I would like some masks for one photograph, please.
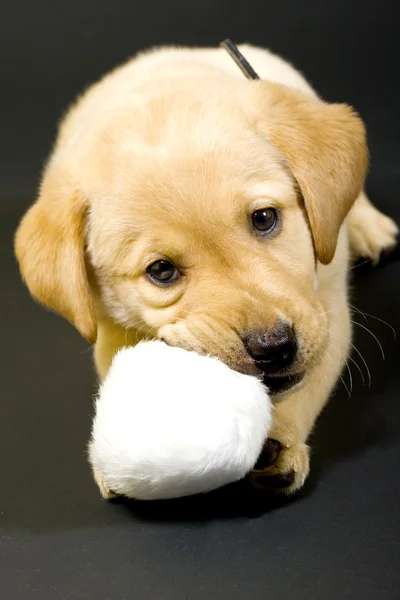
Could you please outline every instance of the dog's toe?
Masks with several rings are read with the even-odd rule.
[[[275,463],[277,459],[282,448],[282,446],[280,442],[274,439],[268,438],[264,445],[261,453],[254,467],[255,470],[262,470],[270,466]]]
[[[119,494],[117,494],[111,490],[109,488],[105,482],[102,473],[98,470],[94,469],[93,474],[94,478],[99,488],[99,490],[103,498],[107,500],[111,500],[117,498]]]
[[[287,473],[283,473],[275,475],[255,475],[254,480],[258,489],[282,489],[286,488],[290,486],[294,483],[295,479],[295,471],[290,471]]]
[[[363,204],[363,206],[350,215],[349,222],[349,238],[353,256],[360,259],[370,259],[374,265],[379,261],[380,257],[390,252],[397,245],[399,230],[395,222],[389,217],[383,214],[371,204]]]
[[[266,447],[270,449],[270,458],[273,458],[275,453],[278,452],[274,462],[268,466],[261,462],[262,456],[249,476],[249,480],[253,487],[259,490],[279,492],[286,494],[291,494],[302,487],[309,473],[309,447],[305,444],[294,444],[289,447],[284,447],[276,440],[271,440],[274,444],[270,444],[266,443]]]

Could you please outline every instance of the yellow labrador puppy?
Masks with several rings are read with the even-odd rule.
[[[349,254],[377,259],[381,251],[394,245],[398,227],[371,205],[363,190],[368,160],[364,124],[348,105],[324,103],[294,68],[266,50],[244,45],[239,48],[262,79],[249,82],[223,49],[164,48],[142,54],[105,77],[82,96],[63,121],[56,144],[44,174],[38,200],[24,216],[16,236],[16,252],[23,277],[34,297],[70,320],[94,347],[95,362],[100,378],[104,377],[118,348],[145,338],[156,338],[187,349],[218,356],[231,367],[245,373],[261,374],[275,399],[274,425],[265,451],[252,475],[255,484],[291,493],[302,486],[309,472],[308,435],[339,377],[349,350],[351,334],[347,287]],[[173,373],[164,386],[179,385],[179,372]]]

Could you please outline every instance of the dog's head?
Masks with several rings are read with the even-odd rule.
[[[321,354],[327,340],[327,317],[316,295],[316,263],[329,264],[334,256],[341,225],[363,185],[367,164],[365,133],[361,120],[345,105],[328,104],[285,87],[264,82],[204,80],[149,85],[139,93],[135,106],[124,107],[92,128],[86,136],[55,154],[45,174],[39,199],[24,218],[16,235],[16,251],[24,278],[34,296],[73,322],[86,339],[96,341],[96,312],[92,295],[100,298],[102,308],[113,321],[146,336],[164,339],[167,343],[218,356],[233,368],[249,373],[263,373],[272,391],[282,391],[299,381]]]

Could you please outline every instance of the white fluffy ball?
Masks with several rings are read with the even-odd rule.
[[[259,455],[271,424],[271,404],[265,388],[257,378],[233,371],[218,359],[199,355],[158,341],[140,343],[136,346],[123,349],[116,355],[98,396],[89,451],[90,461],[94,470],[100,472],[106,486],[115,493],[142,500],[171,498],[206,492],[242,478],[252,469]]]

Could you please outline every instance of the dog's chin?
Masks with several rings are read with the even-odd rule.
[[[275,376],[271,376],[263,375],[263,382],[271,396],[276,397],[282,396],[288,393],[293,391],[301,386],[304,378],[305,372],[303,372],[290,375]]]

